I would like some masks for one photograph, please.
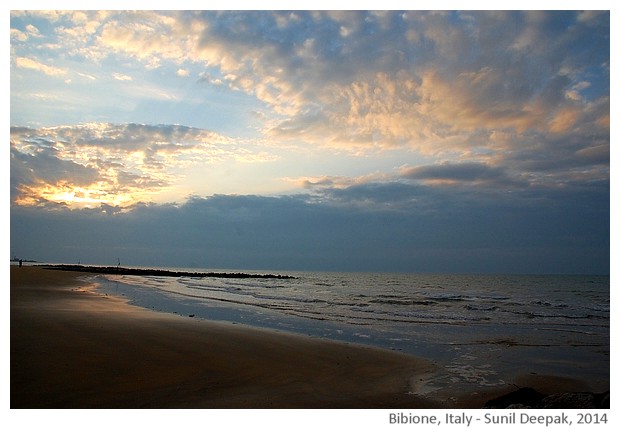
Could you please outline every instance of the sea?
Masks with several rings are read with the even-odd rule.
[[[243,271],[252,274],[280,274],[295,277],[290,279],[272,278],[226,278],[187,276],[179,277],[114,275],[96,275],[89,280],[97,283],[99,293],[123,296],[132,304],[153,310],[191,317],[252,326],[398,351],[435,362],[441,371],[423,387],[427,393],[450,386],[453,390],[514,385],[517,375],[549,375],[586,380],[593,391],[608,391],[610,376],[610,276],[580,275],[504,275],[294,272]],[[191,272],[219,272],[213,269],[202,270],[191,269]]]

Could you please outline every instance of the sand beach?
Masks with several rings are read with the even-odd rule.
[[[158,313],[129,305],[121,299],[97,294],[88,284],[80,281],[77,273],[46,270],[39,267],[11,267],[11,408],[392,408],[434,408],[442,404],[415,395],[416,382],[429,376],[435,369],[432,363],[399,353],[253,328]]]
[[[469,391],[452,391],[450,387],[428,392],[424,384],[442,371],[436,363],[405,353],[230,323],[159,312],[131,305],[122,297],[103,294],[82,273],[47,269],[35,266],[11,266],[10,326],[10,405],[12,409],[31,408],[102,408],[125,409],[159,408],[260,409],[268,408],[309,409],[403,409],[482,408],[489,400],[514,391],[515,385],[531,387],[545,394],[586,391],[589,387],[584,381],[550,375],[514,374],[511,385],[486,389],[474,387]]]

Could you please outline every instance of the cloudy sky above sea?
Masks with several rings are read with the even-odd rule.
[[[311,10],[201,11],[98,10],[82,11],[23,11],[14,8],[10,13],[10,203],[12,256],[50,262],[176,266],[238,268],[442,272],[607,273],[610,267],[610,11],[315,11]]]

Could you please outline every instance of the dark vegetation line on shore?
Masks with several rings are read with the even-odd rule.
[[[79,265],[40,265],[45,269],[105,274],[116,274],[129,275],[152,276],[181,277],[203,277],[226,278],[237,278],[241,279],[246,278],[284,279],[295,279],[294,276],[275,274],[252,274],[246,273],[206,272],[191,272],[175,271],[155,269],[128,268],[120,267],[87,266]]]

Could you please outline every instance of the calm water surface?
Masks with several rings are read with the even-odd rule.
[[[553,374],[587,379],[595,390],[609,389],[610,301],[610,276],[446,275],[355,273],[278,272],[295,276],[297,279],[237,279],[182,277],[178,278],[147,276],[99,276],[95,278],[103,293],[125,295],[133,304],[156,310],[209,319],[226,321],[387,348],[431,359],[445,368],[442,376],[433,381],[439,388],[441,384],[499,386],[510,382],[510,376],[517,374]]]

